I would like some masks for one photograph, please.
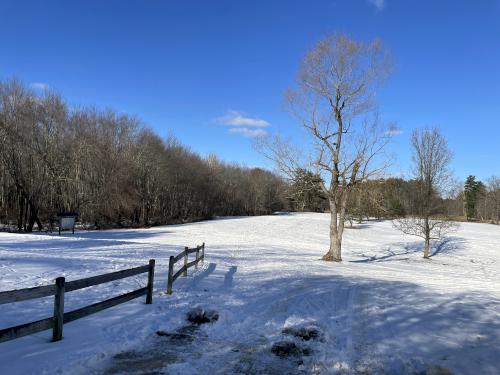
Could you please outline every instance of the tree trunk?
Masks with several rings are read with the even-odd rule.
[[[338,208],[334,197],[330,201],[330,211],[331,215],[330,230],[330,245],[329,250],[322,258],[323,260],[328,261],[342,262],[341,253],[341,249],[342,233],[339,229],[338,221]]]
[[[24,215],[24,197],[20,195],[19,194],[18,201],[18,209],[19,207],[18,216],[18,231],[22,231],[23,230],[24,220],[23,221]]]
[[[427,237],[425,240],[424,254],[424,258],[427,259],[431,258],[429,257],[430,241]]]
[[[27,199],[25,199],[24,208],[24,214],[23,229],[26,233],[27,229],[28,220],[29,210],[29,204]]]
[[[26,230],[26,232],[31,233],[33,230],[35,222],[36,223],[38,224],[38,227],[40,231],[42,228],[41,222],[38,218],[38,209],[34,207],[32,203],[28,203],[29,209],[29,215],[27,220],[28,224]]]
[[[43,226],[41,221],[39,217],[37,215],[35,219],[35,220],[37,224],[39,232],[40,231],[44,230],[43,229]]]
[[[426,259],[429,259],[430,245],[430,232],[429,219],[427,216],[425,219],[425,229],[424,227],[425,235],[424,255],[425,260]]]

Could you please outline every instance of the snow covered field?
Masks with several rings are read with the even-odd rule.
[[[418,374],[430,369],[446,368],[456,374],[500,374],[500,227],[484,224],[461,224],[459,229],[437,247],[431,260],[422,260],[422,240],[395,232],[390,222],[370,222],[345,231],[343,264],[326,263],[318,260],[328,246],[328,214],[291,214],[273,216],[227,219],[138,230],[120,230],[67,234],[63,236],[0,233],[0,291],[50,284],[60,275],[72,280],[146,264],[149,258],[156,259],[155,293],[153,305],[145,305],[141,298],[64,325],[64,340],[52,344],[50,330],[0,344],[0,374],[112,374],[133,372],[179,374],[292,374],[297,373],[340,374]],[[206,241],[206,261],[201,269],[177,280],[172,297],[165,294],[168,257],[180,251],[185,246],[194,246]],[[71,310],[145,285],[146,274],[66,294],[66,311]],[[53,300],[51,297],[0,306],[0,329],[51,316]],[[218,321],[191,331],[187,339],[174,340],[156,335],[157,330],[172,332],[186,327],[185,313],[194,306],[217,310],[220,316]],[[270,351],[274,343],[291,339],[311,353],[301,358],[278,358]],[[321,337],[307,341],[282,334],[284,327],[315,326]]]

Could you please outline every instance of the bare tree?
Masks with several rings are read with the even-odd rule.
[[[490,218],[494,223],[499,224],[500,218],[500,177],[493,176],[487,181],[488,190],[488,194],[490,198],[491,203],[490,208],[491,213],[490,214]]]
[[[366,180],[384,168],[384,164],[376,164],[375,159],[382,151],[392,133],[383,129],[379,124],[375,109],[374,98],[375,89],[390,70],[390,60],[388,54],[378,39],[368,43],[355,41],[342,34],[332,34],[319,42],[304,58],[299,72],[297,86],[287,92],[286,99],[291,111],[299,120],[311,138],[309,164],[307,168],[297,161],[297,152],[293,152],[290,146],[275,138],[264,148],[264,154],[274,160],[281,171],[292,177],[298,168],[312,169],[313,173],[321,176],[324,182],[322,187],[328,199],[331,214],[329,251],[322,258],[328,261],[342,261],[341,249],[348,197],[355,184]]]
[[[418,189],[414,198],[416,213],[407,217],[395,220],[393,225],[404,233],[424,238],[424,258],[430,258],[430,241],[434,239],[440,239],[447,233],[455,227],[455,223],[447,219],[442,213],[440,194],[444,192],[451,182],[451,175],[449,167],[452,158],[452,154],[445,139],[437,128],[416,130],[412,134],[413,161],[414,165],[413,173],[418,185]]]

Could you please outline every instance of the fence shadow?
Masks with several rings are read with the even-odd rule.
[[[234,274],[237,272],[237,266],[231,266],[227,273],[225,274],[224,279],[224,288],[231,288],[233,285]]]
[[[203,269],[202,271],[197,273],[193,276],[196,281],[197,282],[198,282],[207,277],[211,274],[216,270],[217,264],[215,263],[209,263],[207,268]]]

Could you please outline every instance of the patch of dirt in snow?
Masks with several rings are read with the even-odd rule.
[[[198,307],[191,310],[187,313],[187,320],[193,324],[198,325],[215,322],[219,319],[219,315],[216,311],[210,310],[205,310],[200,307]]]
[[[197,325],[188,325],[172,332],[159,331],[151,344],[138,350],[120,352],[113,357],[106,370],[98,372],[106,375],[131,374],[165,375],[174,374],[209,374],[218,375],[233,374],[237,375],[242,374],[250,375],[273,374],[303,375],[313,373],[304,367],[303,358],[311,353],[310,348],[299,346],[292,342],[280,342],[275,344],[270,348],[267,341],[253,344],[223,341],[211,338]]]
[[[320,337],[320,333],[317,327],[312,326],[313,327],[286,327],[281,331],[285,335],[290,335],[300,339],[306,341],[317,339]]]
[[[292,341],[281,341],[276,343],[272,345],[271,351],[280,358],[295,357],[309,356],[311,354],[311,350],[307,347],[299,345]]]
[[[150,344],[140,350],[125,351],[114,355],[108,367],[102,374],[168,374],[167,365],[178,362],[181,358],[181,354],[188,351],[193,355],[197,354],[189,348],[195,340],[202,341],[206,338],[199,330],[198,326],[194,325],[187,325],[173,332],[158,331]]]

